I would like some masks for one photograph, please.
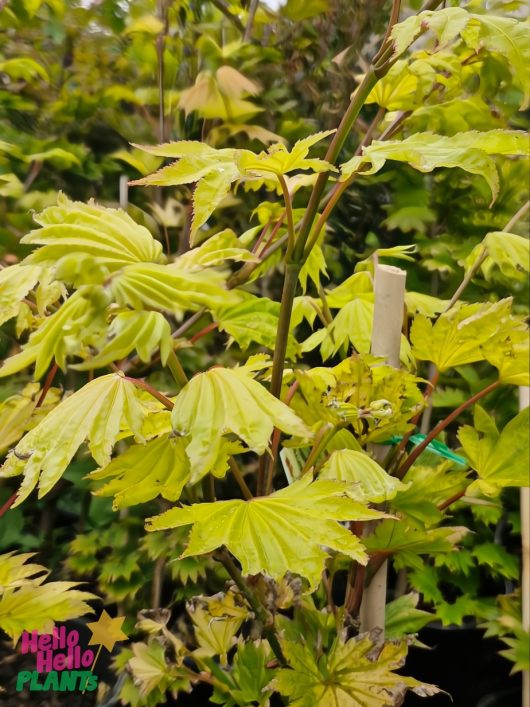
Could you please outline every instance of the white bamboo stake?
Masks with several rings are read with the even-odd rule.
[[[530,487],[521,487],[521,525],[522,547],[522,577],[521,586],[522,608],[522,620],[525,631],[530,632]],[[530,705],[530,675],[529,671],[523,671],[523,688],[522,703],[523,707]],[[530,405],[530,387],[519,387],[519,406],[521,411]]]
[[[376,264],[375,269],[375,302],[371,349],[371,353],[385,358],[389,365],[399,369],[400,363],[400,349],[404,307],[404,303],[406,272],[396,267]],[[388,565],[386,561],[377,572],[364,592],[360,610],[360,625],[361,631],[368,631],[374,628],[381,628],[384,632]],[[386,451],[384,447],[373,446],[372,450],[375,457],[380,460],[385,455]],[[373,530],[373,524],[368,524],[366,530]]]
[[[127,175],[123,174],[124,175],[120,175],[119,182],[119,205],[122,210],[127,210],[128,202],[128,183],[129,179]]]

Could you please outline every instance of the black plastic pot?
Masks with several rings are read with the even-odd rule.
[[[477,703],[476,707],[521,707],[521,690],[519,686],[517,686],[488,695],[484,697]]]
[[[421,642],[429,646],[431,650],[411,647],[405,668],[403,672],[425,682],[436,684],[451,695],[453,707],[511,707],[512,702],[483,702],[498,693],[509,694],[514,705],[521,706],[521,675],[510,676],[511,664],[497,652],[505,646],[498,640],[484,637],[484,631],[471,624],[460,626],[443,627],[436,623],[427,626],[420,631],[419,638]],[[450,698],[444,695],[438,695],[428,700],[429,707],[451,706]],[[426,701],[410,693],[403,704],[409,707],[420,705],[426,707]]]

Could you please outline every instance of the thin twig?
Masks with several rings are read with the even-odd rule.
[[[465,275],[462,281],[450,301],[445,311],[449,311],[456,303],[483,263],[489,254],[486,246],[483,246],[480,254],[471,268]],[[503,231],[509,232],[513,227],[525,214],[530,208],[530,200],[528,200],[505,225]]]
[[[251,37],[253,24],[256,13],[259,6],[259,0],[251,0],[249,9],[249,13],[246,27],[245,28],[243,39],[244,42],[248,42]]]
[[[241,470],[234,457],[230,457],[228,461],[230,468],[235,479],[243,495],[246,500],[252,500],[253,496],[248,486],[245,481]]]
[[[455,409],[445,418],[437,424],[420,444],[416,446],[399,469],[396,476],[402,480],[408,470],[414,463],[420,455],[433,440],[455,419],[465,410],[501,385],[500,381],[497,380],[471,397]]]
[[[48,373],[42,390],[38,400],[36,404],[35,408],[40,408],[44,402],[46,396],[52,384],[56,374],[58,370],[58,366],[56,362],[54,362]]]

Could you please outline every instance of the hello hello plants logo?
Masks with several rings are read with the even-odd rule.
[[[81,647],[79,632],[74,629],[68,629],[64,626],[54,629],[52,634],[41,634],[37,631],[23,631],[21,638],[21,654],[35,654],[36,665],[33,671],[28,670],[20,671],[17,677],[16,691],[27,689],[31,692],[41,691],[82,692],[96,690],[98,683],[98,677],[93,671],[103,646],[110,654],[116,643],[127,639],[127,635],[123,632],[122,627],[125,617],[112,618],[104,609],[98,621],[86,624],[92,635],[85,648]],[[89,646],[98,646],[97,651]]]

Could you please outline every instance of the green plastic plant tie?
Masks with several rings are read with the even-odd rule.
[[[425,451],[429,451],[437,455],[463,466],[467,466],[467,460],[463,457],[455,453],[445,444],[437,440],[434,440],[428,444]],[[425,440],[426,435],[417,433],[409,438],[408,442],[415,446],[416,446]],[[402,440],[404,436],[394,435],[387,441],[381,443],[389,446],[399,444]]]

